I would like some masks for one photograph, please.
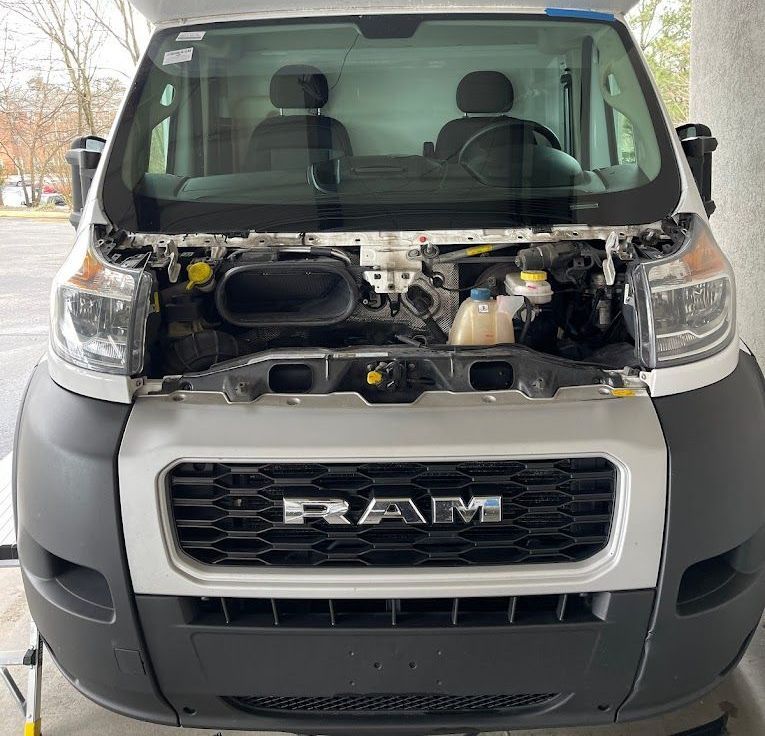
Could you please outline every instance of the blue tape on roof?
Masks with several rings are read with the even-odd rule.
[[[545,12],[548,16],[555,17],[561,17],[585,19],[610,22],[615,21],[615,15],[611,13],[583,10],[556,8],[547,8]]]

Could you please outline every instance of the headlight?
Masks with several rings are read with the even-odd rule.
[[[52,293],[51,339],[53,349],[64,360],[90,370],[123,375],[135,375],[143,369],[144,340],[151,288],[151,278],[142,271],[119,268],[104,261],[92,243],[92,234],[86,231],[81,234],[72,251],[54,281]]]
[[[637,318],[637,343],[642,364],[651,369],[687,363],[712,356],[727,347],[735,337],[736,315],[735,286],[734,275],[730,264],[718,246],[707,224],[700,218],[694,218],[687,240],[679,252],[668,258],[641,263],[633,271],[632,280]]]

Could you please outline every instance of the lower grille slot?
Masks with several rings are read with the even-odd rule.
[[[231,626],[261,628],[280,626],[287,628],[428,628],[548,625],[601,622],[608,606],[608,593],[591,594],[478,598],[337,600],[319,599],[254,599],[224,598],[186,599],[189,620],[204,626]]]
[[[273,712],[372,713],[449,713],[454,714],[476,712],[504,712],[548,706],[559,694],[538,694],[523,693],[515,694],[461,696],[441,694],[338,695],[333,697],[269,696],[224,698],[230,705],[251,713]]]
[[[590,558],[607,547],[611,532],[617,484],[617,469],[603,457],[537,461],[481,461],[438,463],[283,463],[279,464],[186,462],[172,468],[167,477],[168,501],[180,551],[197,561],[211,566],[342,567],[400,567],[541,564],[575,562]],[[333,500],[346,509],[343,524],[308,515],[286,524],[285,499],[308,504]],[[404,499],[410,518],[385,518],[377,524],[361,523],[371,502]],[[502,518],[486,520],[477,508],[467,509],[474,499],[500,499]],[[437,521],[433,512],[434,499],[451,499],[463,506]]]

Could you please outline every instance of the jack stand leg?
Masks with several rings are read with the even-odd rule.
[[[29,653],[31,661],[25,662],[30,668],[29,672],[25,714],[24,736],[41,736],[41,699],[43,655],[43,643],[35,623],[32,621],[31,628]]]
[[[0,669],[0,675],[3,679],[12,696],[21,710],[22,714],[26,715],[26,703],[25,699],[13,677],[6,667],[2,666]]]

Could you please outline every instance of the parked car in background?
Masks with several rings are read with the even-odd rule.
[[[34,190],[28,181],[23,181],[19,175],[8,178],[2,189],[2,197],[3,205],[7,207],[23,207],[30,206],[37,197],[40,206],[67,207],[66,199],[53,182],[44,182],[41,192],[39,187]]]
[[[58,190],[54,184],[47,183],[42,187],[42,191],[40,197],[40,205],[45,206],[66,207],[67,203],[65,198]]]
[[[44,207],[67,207],[66,199],[53,184],[45,184],[40,195],[40,205]]]
[[[20,207],[27,206],[32,200],[32,189],[31,185],[19,176],[9,176],[2,187],[2,197],[4,206],[9,207]]]

